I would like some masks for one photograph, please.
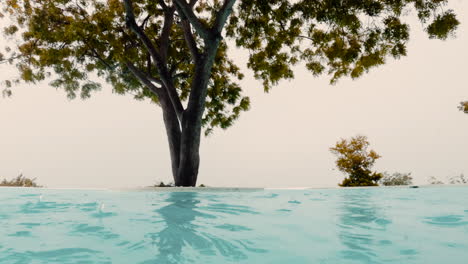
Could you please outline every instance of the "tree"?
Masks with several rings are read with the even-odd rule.
[[[453,11],[441,9],[448,0],[342,1],[327,0],[321,1],[253,0],[220,0],[154,0],[76,0],[72,1],[54,0],[7,0],[0,3],[11,24],[4,28],[5,34],[20,44],[15,48],[8,47],[9,55],[0,57],[19,68],[19,77],[5,82],[4,95],[10,95],[12,83],[23,81],[32,83],[52,78],[51,86],[63,88],[71,99],[78,94],[84,99],[100,88],[100,82],[89,78],[92,72],[113,85],[114,91],[119,94],[132,94],[137,99],[148,99],[159,105],[162,109],[169,144],[174,181],[176,186],[195,186],[200,162],[199,151],[202,126],[208,135],[215,127],[228,128],[242,112],[249,109],[249,98],[242,96],[238,81],[244,77],[238,66],[229,58],[227,40],[233,40],[238,47],[248,50],[250,55],[247,66],[252,69],[256,78],[262,81],[266,92],[281,80],[294,78],[293,66],[303,63],[315,75],[326,73],[330,75],[332,84],[345,75],[356,78],[376,66],[384,64],[387,57],[397,58],[406,55],[406,45],[409,39],[409,26],[402,20],[410,7],[415,10],[430,38],[445,39],[453,33],[459,23]]]
[[[330,151],[337,156],[336,165],[340,171],[348,175],[339,186],[345,187],[368,186],[378,186],[378,181],[383,177],[382,173],[373,172],[369,169],[374,165],[376,159],[382,157],[373,150],[368,150],[369,144],[366,136],[359,135],[348,140],[342,139],[336,143],[334,147],[330,148]]]
[[[464,113],[468,114],[468,101],[463,101],[465,102],[460,102],[460,105],[458,107],[459,110],[464,112]]]
[[[392,174],[386,173],[387,172],[383,173],[383,177],[380,181],[379,183],[385,186],[396,186],[407,185],[411,185],[412,183],[413,177],[412,179],[411,173],[402,173],[396,172]]]

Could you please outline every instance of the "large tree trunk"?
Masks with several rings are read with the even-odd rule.
[[[162,105],[165,126],[168,139],[170,152],[172,172],[174,180],[175,186],[195,186],[196,184],[200,159],[199,153],[199,149],[201,137],[201,118],[195,114],[184,113],[181,132],[177,117],[171,107],[166,108]]]
[[[165,122],[168,135],[174,179],[175,186],[194,186],[196,185],[200,161],[199,151],[201,138],[202,120],[205,104],[208,84],[214,59],[213,55],[207,57],[196,67],[191,87],[192,91],[187,108],[183,113],[182,120],[180,125],[181,129],[180,137],[174,136],[174,131],[168,125],[172,126],[174,122]],[[214,42],[214,55],[220,42]],[[178,162],[177,171],[174,173],[174,167]],[[179,149],[173,149],[177,147],[178,145]]]
[[[197,122],[199,118],[195,115],[189,113],[185,113],[183,118],[182,125],[182,132],[180,148],[180,156],[179,167],[176,175],[175,176],[175,186],[195,186],[197,181],[198,172],[200,160],[199,150],[201,137],[201,122]]]
[[[164,122],[168,139],[170,153],[172,172],[175,186],[195,186],[197,181],[198,171],[200,161],[199,150],[201,137],[202,119],[204,104],[204,97],[206,97],[206,83],[202,82],[203,87],[198,87],[202,92],[203,100],[200,100],[200,104],[193,108],[189,108],[185,110],[182,116],[182,122],[180,122],[172,105],[169,100],[168,95],[164,92],[160,92],[160,101],[163,112]]]
[[[200,159],[199,152],[201,128],[191,125],[186,126],[182,133],[178,132],[173,123],[174,119],[163,110],[166,130],[168,138],[170,153],[172,172],[175,186],[195,186],[196,184]],[[191,123],[187,121],[183,123]]]

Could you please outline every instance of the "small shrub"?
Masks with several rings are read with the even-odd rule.
[[[0,181],[0,186],[15,187],[42,187],[36,183],[36,178],[31,179],[24,176],[22,175],[24,174],[20,174],[20,175],[15,178],[14,178],[11,180],[3,179],[1,183]]]
[[[174,187],[174,184],[170,182],[171,183],[165,184],[162,180],[161,182],[154,185],[152,186],[155,187]]]

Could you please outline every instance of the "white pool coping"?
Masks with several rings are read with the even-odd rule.
[[[368,189],[370,188],[375,189],[380,188],[384,189],[389,188],[440,188],[463,187],[468,187],[468,184],[426,184],[422,185],[394,186],[381,186],[359,187],[287,187],[144,187],[100,188],[57,187],[16,187],[0,186],[0,189],[4,188],[21,189],[32,189],[36,190],[40,189],[53,190],[76,190],[99,191],[147,191],[170,192],[190,192],[194,191],[213,192],[247,192],[269,190],[314,190],[337,189],[347,190],[354,189]]]

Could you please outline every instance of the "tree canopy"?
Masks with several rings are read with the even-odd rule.
[[[338,1],[334,0],[314,1],[297,1],[279,0],[267,1],[241,0],[235,5],[227,23],[224,38],[217,53],[208,88],[208,96],[203,122],[209,133],[213,127],[228,128],[241,112],[249,108],[249,99],[242,95],[238,81],[244,77],[240,68],[229,56],[227,41],[233,40],[237,46],[250,51],[248,66],[263,83],[266,91],[283,79],[294,78],[293,66],[303,62],[314,75],[325,73],[331,75],[331,83],[344,76],[358,77],[371,68],[385,63],[387,57],[397,58],[406,55],[406,46],[409,39],[409,25],[403,20],[408,12],[416,12],[430,38],[445,39],[453,33],[459,23],[453,11],[441,8],[449,2],[445,0]],[[145,46],[127,26],[123,1],[117,0],[68,1],[56,0],[6,0],[1,5],[4,14],[10,18],[11,25],[4,27],[4,33],[18,41],[18,47],[8,47],[1,58],[15,64],[20,73],[19,77],[5,82],[5,94],[11,94],[10,86],[17,81],[36,82],[51,77],[51,86],[63,88],[71,99],[78,95],[85,99],[101,87],[99,81],[89,75],[92,71],[113,85],[114,91],[119,94],[131,94],[137,99],[149,98],[156,103],[159,97],[138,80],[132,72],[133,66],[143,73],[150,75],[153,83],[161,83],[163,78]],[[157,1],[133,0],[134,16],[138,26],[161,52],[168,76],[173,79],[177,95],[174,100],[186,101],[190,93],[194,66],[190,53],[196,46],[203,47],[203,31],[201,25],[214,25],[217,13],[223,6],[223,1],[192,0],[187,4],[193,9],[188,18],[174,3],[186,1]],[[188,42],[184,40],[187,35],[192,35]]]
[[[337,156],[336,165],[340,171],[348,175],[348,177],[344,179],[340,186],[345,187],[368,186],[378,186],[379,180],[383,177],[382,173],[372,172],[371,169],[377,159],[381,157],[373,150],[367,150],[370,144],[366,136],[359,135],[348,139],[342,139],[336,143],[334,147],[330,148],[330,151]]]

